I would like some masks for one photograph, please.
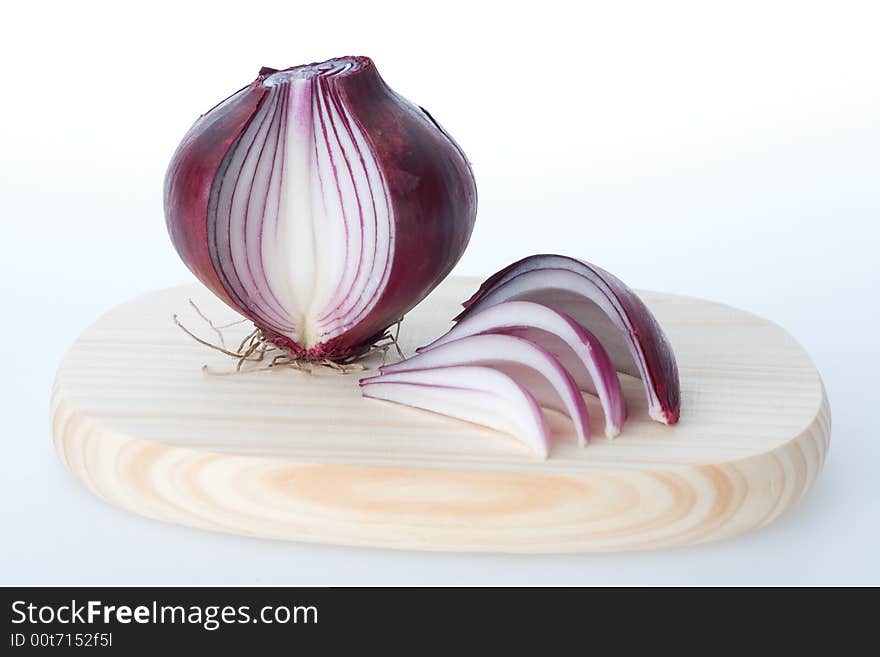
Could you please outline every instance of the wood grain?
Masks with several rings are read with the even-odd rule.
[[[548,461],[535,460],[514,438],[466,423],[360,396],[356,375],[323,370],[309,374],[288,369],[224,376],[204,374],[203,363],[215,371],[231,371],[233,361],[192,341],[171,322],[173,313],[207,339],[218,339],[187,304],[190,297],[218,324],[238,318],[200,286],[183,286],[150,294],[113,309],[82,334],[61,363],[52,394],[52,428],[57,453],[72,473],[95,494],[120,507],[156,519],[223,532],[300,541],[429,550],[524,552],[610,551],[675,546],[729,537],[768,523],[793,506],[813,484],[823,464],[830,438],[830,414],[822,383],[808,356],[782,328],[742,311],[702,300],[646,292],[642,294],[668,333],[677,354],[682,376],[682,420],[673,428],[649,421],[640,381],[621,377],[631,415],[621,436],[611,442],[600,435],[604,424],[597,399],[586,397],[596,433],[589,448],[579,448],[566,418],[549,412],[555,441]],[[459,302],[475,289],[477,280],[451,278],[405,319],[400,340],[406,353],[444,332]],[[248,331],[241,324],[226,331],[233,344]]]

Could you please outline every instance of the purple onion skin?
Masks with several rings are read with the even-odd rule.
[[[370,142],[385,174],[397,220],[397,240],[389,283],[372,315],[350,332],[354,337],[342,336],[371,345],[384,331],[429,294],[449,273],[464,253],[474,227],[477,205],[476,186],[470,166],[461,149],[423,110],[400,97],[386,85],[371,62],[361,73],[341,79],[343,96]]]
[[[225,155],[256,111],[267,90],[260,86],[266,75],[273,71],[264,69],[255,82],[234,94],[198,119],[185,136],[175,152],[166,174],[164,194],[164,207],[167,227],[172,241],[180,257],[197,278],[217,296],[237,311],[247,316],[247,311],[237,305],[224,286],[214,267],[209,248],[207,229],[207,210],[213,184]]]
[[[614,275],[596,266],[574,258],[553,254],[536,254],[519,260],[500,270],[485,280],[477,291],[461,305],[466,309],[456,319],[463,317],[478,300],[507,279],[525,271],[553,267],[553,261],[566,261],[576,268],[583,268],[606,283],[621,306],[631,327],[636,341],[643,350],[646,366],[653,382],[654,391],[660,403],[666,423],[671,425],[679,422],[681,405],[679,372],[671,344],[651,311],[634,291]]]
[[[307,349],[257,323],[270,339],[297,358],[343,360],[354,358],[369,350],[378,339],[443,280],[462,256],[472,233],[476,215],[477,192],[470,164],[457,144],[422,110],[389,89],[368,57],[352,57],[359,65],[352,71],[331,79],[378,161],[388,187],[395,223],[395,243],[388,282],[371,311],[343,333]],[[217,174],[228,151],[253,118],[269,90],[261,83],[276,70],[263,68],[255,81],[199,118],[185,136],[173,157],[165,179],[165,216],[171,239],[182,259],[203,284],[239,313],[251,318],[251,313],[236,302],[212,262],[207,232],[209,198],[223,176]]]

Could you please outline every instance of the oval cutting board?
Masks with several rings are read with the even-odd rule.
[[[630,417],[621,436],[611,442],[600,435],[604,422],[597,399],[587,397],[595,434],[591,446],[579,448],[566,418],[548,412],[555,441],[548,461],[535,460],[513,437],[422,411],[361,397],[356,375],[320,369],[310,374],[288,368],[218,377],[201,370],[232,371],[234,361],[193,341],[171,322],[175,313],[188,328],[217,343],[218,338],[188,304],[189,297],[218,325],[238,318],[200,285],[158,291],[113,309],[82,334],[61,363],[52,394],[52,428],[58,454],[73,475],[97,495],[117,506],[160,520],[236,534],[301,541],[426,550],[522,552],[606,551],[668,547],[725,538],[766,524],[793,506],[812,485],[822,466],[829,443],[830,414],[821,379],[803,349],[780,327],[737,309],[701,300],[657,293],[642,293],[673,342],[682,375],[681,423],[671,428],[648,420],[640,381],[622,376]],[[400,341],[406,354],[442,333],[479,281],[452,277],[404,320]],[[224,332],[234,346],[247,330],[241,323]]]

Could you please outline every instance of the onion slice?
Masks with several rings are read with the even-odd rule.
[[[680,395],[678,371],[671,345],[656,319],[641,299],[619,279],[603,269],[573,258],[557,255],[534,255],[517,262],[492,275],[464,305],[465,309],[455,320],[459,322],[494,305],[509,301],[531,301],[564,313],[594,334],[605,348],[617,370],[641,378],[644,384],[650,417],[666,424],[677,423],[680,412]]]
[[[584,445],[589,441],[590,423],[586,405],[573,378],[553,355],[542,347],[526,339],[510,335],[474,335],[451,341],[394,364],[381,367],[380,371],[383,375],[408,371],[472,365],[485,366],[504,372],[522,384],[536,399],[540,405],[564,413],[572,420],[578,437],[579,444]]]
[[[524,338],[542,347],[552,354],[572,377],[580,389],[598,396],[605,415],[605,435],[611,439],[619,434],[626,418],[626,408],[619,381],[613,365],[606,351],[592,334],[566,315],[550,308],[529,301],[507,301],[468,315],[460,321],[447,333],[428,345],[418,348],[417,352],[424,353],[454,341],[474,335],[489,334],[504,334]]]
[[[419,408],[487,427],[513,436],[530,448],[539,458],[546,459],[549,453],[549,432],[545,418],[534,396],[511,377],[492,368],[472,366],[454,366],[427,370],[400,371],[360,380],[364,396]]]

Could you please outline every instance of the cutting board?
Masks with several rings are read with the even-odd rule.
[[[176,313],[187,328],[216,344],[220,339],[188,303],[190,298],[216,325],[240,319],[200,285],[165,289],[133,300],[108,312],[82,334],[62,362],[52,392],[52,427],[57,454],[73,475],[90,490],[111,504],[155,519],[222,532],[275,539],[404,549],[540,553],[631,550],[677,546],[725,538],[765,525],[793,507],[817,479],[830,442],[830,412],[821,380],[805,351],[779,326],[738,309],[703,300],[650,292],[640,293],[666,330],[677,355],[682,381],[682,421],[672,428],[649,420],[640,381],[621,375],[630,413],[622,435],[612,441],[601,436],[604,420],[597,399],[586,397],[595,434],[589,447],[579,447],[567,418],[548,411],[554,442],[548,461],[537,460],[511,436],[416,409],[361,397],[357,381],[364,373],[279,368],[234,374],[235,361],[190,339],[171,319]],[[450,278],[403,320],[399,341],[406,354],[446,331],[461,302],[477,288],[477,279]],[[241,323],[223,331],[232,346],[249,330]],[[373,371],[381,360],[377,353],[366,363]]]

